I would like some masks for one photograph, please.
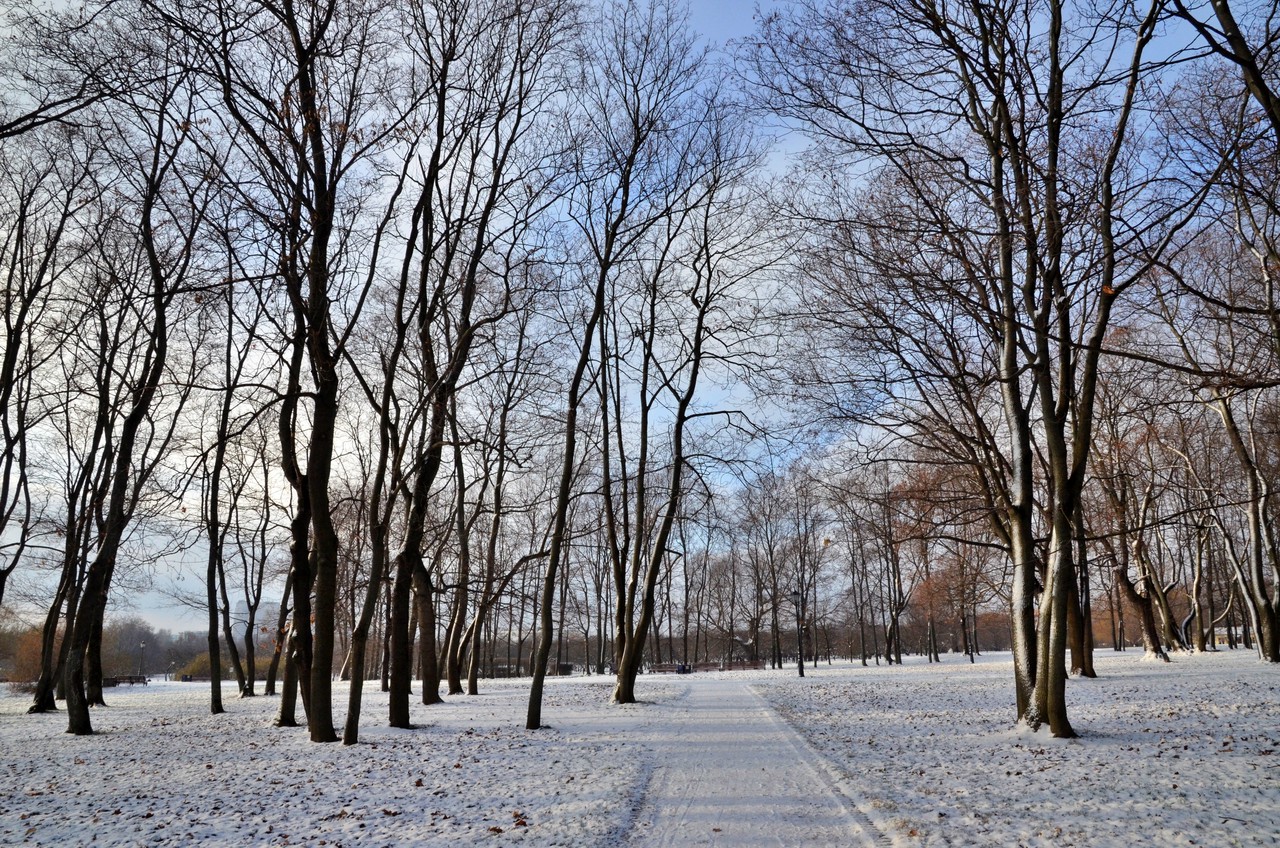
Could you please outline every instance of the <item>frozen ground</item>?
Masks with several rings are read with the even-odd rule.
[[[1070,682],[1067,695],[1080,740],[1062,741],[1010,728],[1011,670],[1006,656],[896,668],[823,665],[802,680],[789,671],[645,677],[638,691],[645,704],[608,706],[609,681],[599,678],[551,679],[543,717],[552,727],[524,732],[525,684],[519,681],[484,682],[484,694],[413,712],[420,729],[406,732],[368,726],[359,747],[311,745],[304,731],[271,727],[275,699],[227,700],[228,715],[207,716],[207,689],[196,683],[108,690],[109,708],[95,710],[95,738],[67,737],[64,715],[26,716],[26,698],[0,692],[0,845],[445,845],[612,846],[1024,845],[1029,846],[1280,845],[1280,671],[1242,652],[1178,658],[1170,665],[1142,662],[1139,654],[1099,653],[1101,680]],[[382,722],[386,696],[366,691],[366,723]]]

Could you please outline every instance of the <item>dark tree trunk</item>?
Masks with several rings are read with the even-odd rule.
[[[297,727],[296,710],[299,688],[297,667],[293,659],[292,636],[290,636],[284,659],[284,672],[281,687],[281,702],[275,723],[276,727]]]
[[[440,677],[436,631],[437,623],[434,588],[429,574],[420,562],[414,574],[413,584],[418,613],[421,666],[422,692],[421,702],[426,706],[444,702],[439,693]]]
[[[1071,672],[1085,678],[1097,678],[1093,655],[1092,617],[1087,540],[1084,524],[1082,508],[1078,507],[1076,511],[1075,530],[1075,559],[1078,579],[1071,584],[1068,602],[1068,640],[1071,662]]]
[[[1149,597],[1139,592],[1124,568],[1117,568],[1114,573],[1118,588],[1138,615],[1142,625],[1144,648],[1148,655],[1169,662],[1169,658],[1163,647],[1156,621],[1153,603]]]
[[[91,629],[86,661],[85,682],[88,703],[92,706],[106,706],[102,684],[103,672],[101,654],[105,608],[100,608]]]
[[[391,593],[391,612],[389,626],[390,637],[389,708],[389,726],[399,728],[411,728],[409,705],[411,693],[413,642],[410,615],[413,564],[409,560],[417,554],[402,548],[396,559],[395,575]]]

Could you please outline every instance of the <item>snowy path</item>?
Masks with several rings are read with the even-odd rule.
[[[645,742],[654,751],[656,765],[627,843],[632,848],[693,845],[734,846],[855,846],[888,844],[837,786],[817,754],[742,680],[727,676],[703,676],[689,681],[687,694],[644,728]]]

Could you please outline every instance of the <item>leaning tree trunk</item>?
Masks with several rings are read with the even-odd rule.
[[[264,694],[268,696],[276,695],[276,681],[282,656],[286,651],[288,641],[290,609],[293,582],[291,572],[287,577],[277,618],[273,643],[273,650],[272,657],[269,663],[264,688]]]
[[[1162,645],[1155,618],[1155,612],[1151,599],[1139,591],[1128,575],[1126,569],[1118,567],[1114,572],[1117,586],[1126,600],[1139,616],[1142,626],[1144,649],[1147,655],[1169,662],[1169,658]]]
[[[74,565],[68,560],[63,569],[63,576],[53,602],[50,606],[42,629],[41,646],[41,669],[29,713],[40,713],[56,710],[55,688],[61,675],[69,642],[64,635],[58,632],[64,603],[70,611],[78,599],[74,590]]]
[[[276,727],[297,727],[296,710],[299,691],[299,683],[297,667],[294,661],[292,645],[293,640],[291,634],[284,659],[284,673],[281,688],[281,701],[275,722]]]
[[[342,740],[344,745],[352,745],[358,742],[363,685],[366,675],[367,649],[371,627],[376,614],[388,557],[387,528],[381,517],[381,491],[379,486],[377,495],[373,498],[372,511],[375,517],[370,530],[372,552],[370,572],[365,595],[358,620],[351,636],[351,655],[348,709]],[[380,475],[385,473],[386,450],[380,458]]]

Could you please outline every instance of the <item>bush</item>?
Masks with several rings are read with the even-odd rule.
[[[207,678],[211,676],[211,669],[208,652],[198,655],[175,673],[180,680],[182,676],[200,677]],[[222,679],[227,679],[232,676],[231,667],[224,659],[222,663]]]
[[[41,654],[42,632],[39,627],[30,627],[18,634],[14,640],[11,660],[4,674],[17,685],[25,684],[33,687],[35,681],[39,679],[41,668]]]

